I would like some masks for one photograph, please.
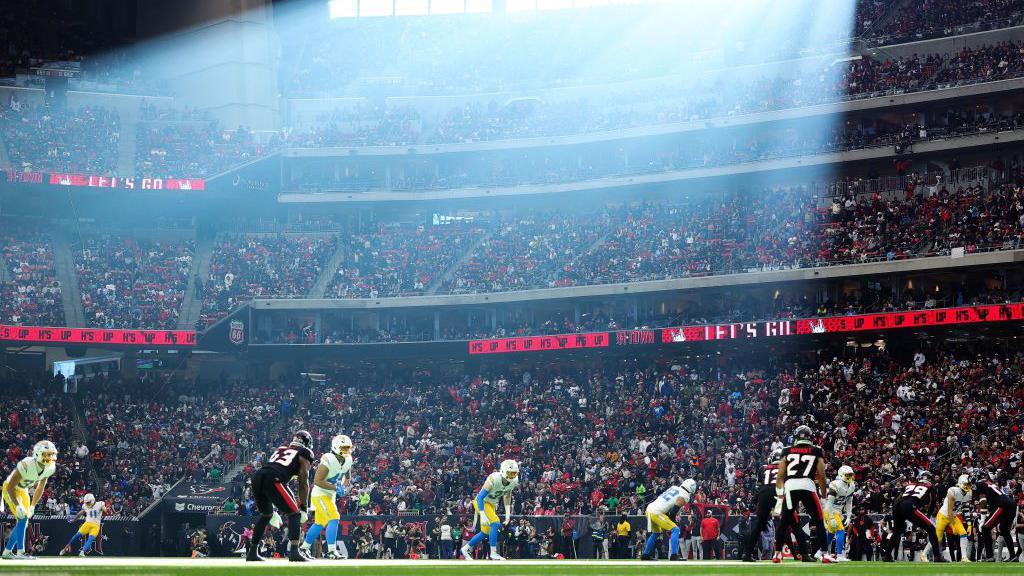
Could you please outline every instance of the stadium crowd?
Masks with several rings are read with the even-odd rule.
[[[830,474],[841,464],[853,465],[859,482],[854,505],[858,515],[887,512],[904,481],[926,467],[944,487],[965,469],[1003,470],[998,482],[1019,502],[1024,501],[1021,483],[1021,382],[1024,357],[1005,344],[975,349],[956,344],[923,341],[912,350],[854,349],[813,361],[798,353],[767,358],[760,355],[605,359],[584,365],[552,359],[519,366],[497,362],[472,372],[450,365],[397,366],[381,369],[333,366],[329,383],[264,383],[222,379],[213,383],[162,381],[146,387],[113,374],[79,382],[77,390],[89,445],[82,447],[73,442],[73,406],[62,393],[62,379],[44,379],[26,388],[24,375],[2,381],[12,405],[5,430],[9,466],[40,436],[49,436],[61,449],[59,472],[46,495],[48,509],[61,514],[87,490],[101,493],[117,514],[137,514],[179,478],[219,480],[231,469],[251,470],[265,460],[267,451],[296,426],[310,428],[319,450],[341,429],[356,441],[354,489],[341,505],[346,513],[392,514],[417,510],[466,518],[484,473],[507,456],[521,461],[522,479],[515,501],[516,513],[543,516],[640,514],[645,504],[672,481],[693,476],[701,483],[695,504],[721,506],[738,515],[751,507],[763,458],[799,423],[811,424],[828,455]],[[252,502],[242,499],[239,513],[252,513]],[[101,486],[93,486],[88,467],[94,467]]]
[[[119,235],[85,236],[80,243],[74,246],[75,264],[86,322],[88,326],[112,328],[177,329],[177,323],[196,248],[191,241],[159,241]]]
[[[713,118],[818,104],[825,102],[941,88],[1018,77],[1024,69],[1021,46],[1012,41],[962,50],[954,55],[924,54],[903,58],[879,60],[867,58],[845,62],[824,74],[815,65],[802,74],[758,77],[737,88],[732,77],[669,82],[656,88],[567,100],[522,100],[501,104],[497,102],[457,104],[444,114],[429,115],[407,104],[395,107],[362,104],[322,114],[313,127],[283,129],[267,138],[259,138],[246,127],[225,128],[195,110],[165,111],[144,102],[136,126],[134,175],[152,177],[208,177],[286,147],[357,146],[396,146],[420,143],[458,143],[528,137],[566,135]],[[0,111],[0,125],[13,165],[24,171],[51,171],[117,175],[121,124],[115,112],[94,106],[73,110],[23,103],[13,97]],[[792,135],[760,141],[698,140],[683,149],[660,151],[650,169],[681,168],[726,164],[766,158],[891,144],[906,126],[888,126],[884,132],[840,129],[811,137]],[[442,180],[411,177],[398,180],[394,188],[409,188],[500,183],[509,176],[498,173],[488,179],[476,176],[464,182],[455,175],[445,175]],[[599,163],[603,171],[559,169],[558,179],[596,177],[637,170],[637,162],[622,167],[612,162]],[[930,138],[945,136],[942,124],[933,126]],[[301,185],[332,185],[314,180]],[[552,181],[547,173],[539,181]]]
[[[698,502],[727,506],[739,513],[751,506],[761,464],[774,443],[786,441],[786,434],[798,422],[810,423],[829,455],[831,472],[843,462],[856,468],[859,484],[855,507],[859,512],[886,513],[902,479],[912,478],[918,469],[930,468],[940,486],[950,485],[963,468],[1003,469],[1008,475],[1000,480],[1021,501],[1020,385],[1022,360],[1015,351],[1001,349],[979,354],[937,345],[903,357],[878,349],[802,365],[794,358],[730,358],[727,369],[718,357],[655,361],[604,361],[580,366],[554,361],[517,369],[499,363],[483,373],[442,374],[442,369],[424,368],[390,374],[339,374],[336,386],[312,387],[309,401],[297,411],[297,419],[314,431],[317,445],[325,445],[336,430],[346,431],[357,443],[356,493],[344,509],[378,514],[422,510],[467,514],[483,474],[505,457],[521,460],[523,479],[516,498],[517,513],[540,515],[641,513],[646,502],[673,480],[693,476],[702,482]]]
[[[78,452],[84,448],[75,437],[74,410],[64,392],[62,379],[17,371],[4,366],[4,370],[0,370],[0,387],[5,399],[3,424],[0,428],[0,440],[4,445],[3,465],[5,477],[21,459],[31,455],[33,446],[39,439],[46,438],[55,443],[60,451],[60,464],[47,486],[38,506],[41,515],[66,513],[70,506],[77,505],[79,498],[94,487],[88,461]]]
[[[740,192],[606,205],[596,208],[554,208],[483,215],[473,220],[444,223],[377,222],[346,232],[262,234],[220,233],[212,246],[208,276],[194,278],[196,299],[201,301],[199,327],[205,328],[244,302],[257,297],[307,297],[323,273],[326,297],[355,298],[491,292],[640,281],[905,259],[947,254],[962,247],[964,254],[1020,247],[1024,212],[1018,161],[997,159],[965,181],[957,173],[907,174],[897,184],[903,192],[870,193],[857,181],[830,189],[828,197],[804,187],[777,187],[759,192]],[[83,236],[72,250],[87,326],[176,329],[190,275],[198,275],[194,242],[117,234]],[[5,324],[62,325],[64,314],[50,237],[42,224],[21,223],[0,231],[0,248],[5,268],[0,287],[6,296],[0,306]],[[403,340],[434,329],[406,323],[364,333],[326,328],[318,337],[341,341]],[[505,333],[517,333],[523,325],[502,326]],[[324,271],[338,253],[338,269]],[[703,313],[691,319],[723,315]],[[775,312],[762,310],[759,319]]]
[[[325,169],[300,169],[287,174],[284,189],[291,192],[311,192],[364,191],[386,189],[395,191],[551,184],[732,165],[809,155],[885,147],[899,154],[913,152],[915,144],[970,135],[1017,130],[1024,118],[1015,111],[997,112],[989,106],[971,106],[921,114],[911,123],[894,123],[883,119],[851,120],[841,125],[811,121],[788,123],[766,132],[739,128],[685,132],[659,140],[654,146],[650,141],[599,142],[583,148],[566,147],[491,151],[481,156],[396,159],[396,168],[386,175],[341,161],[318,166]]]
[[[216,121],[143,121],[137,125],[135,172],[137,176],[162,178],[171,177],[188,178],[211,177],[248,161],[267,155],[272,149],[259,143],[251,131],[242,126],[232,130],[222,129]]]
[[[738,291],[724,295],[719,299],[691,302],[670,313],[639,312],[635,317],[620,310],[597,308],[580,314],[578,319],[573,312],[553,311],[532,317],[530,313],[518,314],[512,311],[492,326],[482,318],[473,323],[443,323],[436,338],[432,316],[417,318],[401,313],[385,317],[374,327],[358,327],[346,316],[323,315],[323,324],[318,333],[311,319],[287,319],[281,328],[258,330],[254,336],[254,343],[377,343],[458,340],[568,334],[605,331],[642,330],[687,326],[794,319],[995,304],[1006,304],[1024,301],[1024,288],[972,290],[967,286],[923,290],[918,286],[899,293],[867,290],[843,292],[836,298],[817,301],[804,294],[778,291],[774,296]]]
[[[20,102],[13,94],[6,106],[0,106],[0,129],[12,167],[25,172],[86,173],[116,175],[120,137],[120,119],[116,112],[101,107],[91,106],[74,109],[60,109]]]
[[[577,215],[546,216],[550,222],[538,228],[530,217],[504,224],[445,284],[444,290],[454,293],[500,291],[534,288],[652,280],[679,277],[908,258],[948,253],[952,248],[963,247],[967,253],[995,249],[1012,249],[1020,245],[1024,200],[1016,183],[992,187],[987,193],[983,187],[949,185],[941,181],[911,186],[904,195],[893,197],[848,194],[831,198],[816,198],[803,188],[774,189],[762,194],[708,197],[685,204],[651,203]]]
[[[904,6],[892,12],[892,17],[886,22],[869,30],[868,36],[875,45],[894,44],[983,31],[1018,25],[1024,20],[1024,4],[1017,0],[974,0],[966,2],[955,0],[927,0],[914,4],[911,10]],[[872,13],[860,5],[873,3],[867,2],[858,4],[858,16]]]
[[[60,283],[56,279],[53,249],[50,235],[40,227],[28,223],[5,219],[0,225],[0,265],[4,268],[0,273],[0,323],[17,325],[60,326],[64,324],[64,313]]]
[[[308,235],[294,234],[262,235],[258,234],[237,235],[224,234],[218,237],[213,247],[209,275],[205,282],[198,282],[203,299],[200,326],[205,327],[215,322],[241,303],[256,297],[299,298],[307,296],[336,247],[339,240],[335,234]]]
[[[106,377],[100,376],[79,385],[79,395],[86,431],[90,440],[91,458],[101,484],[100,493],[129,514],[138,514],[182,478],[220,480],[238,462],[244,462],[251,451],[275,442],[279,421],[289,413],[289,391],[279,382],[250,386],[239,380],[220,379],[214,382],[178,381],[157,376],[150,387],[112,374]]]
[[[484,233],[478,225],[457,223],[441,226],[410,223],[380,224],[364,234],[355,234],[350,238],[344,261],[334,275],[326,293],[331,297],[352,298],[362,297],[399,296],[421,294],[465,253]]]

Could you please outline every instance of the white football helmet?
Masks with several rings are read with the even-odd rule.
[[[501,462],[499,470],[503,478],[510,481],[518,477],[519,473],[519,464],[514,460],[508,459]]]
[[[967,474],[963,474],[958,477],[957,486],[965,492],[970,492],[972,489],[972,483],[970,478]]]
[[[852,485],[855,480],[855,475],[854,470],[849,465],[844,465],[839,468],[837,475],[837,479]]]
[[[33,450],[33,458],[39,463],[45,466],[56,462],[58,452],[54,444],[48,440],[41,440],[34,445]]]
[[[88,493],[84,495],[82,500],[84,505],[88,506],[92,506],[96,501],[95,497],[92,493]]]
[[[695,480],[691,478],[683,481],[681,487],[687,494],[687,500],[691,499],[695,493],[697,489],[697,484]]]
[[[331,441],[331,451],[340,456],[345,456],[351,453],[353,449],[353,444],[351,439],[348,435],[340,434],[333,437]]]

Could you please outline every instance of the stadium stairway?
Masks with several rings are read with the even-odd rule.
[[[13,168],[5,141],[2,139],[0,139],[0,169],[7,170]]]
[[[320,274],[310,290],[308,294],[308,298],[323,298],[329,285],[331,280],[341,265],[345,255],[345,242],[339,241],[335,250],[324,267],[322,267]]]
[[[117,166],[118,174],[122,175],[129,174],[135,174],[135,168],[137,140],[138,110],[130,107],[128,110],[120,110],[119,112],[122,116],[121,129],[118,136],[118,153]]]
[[[253,454],[262,447],[251,447],[243,453],[239,454],[234,465],[230,468],[222,475],[221,482],[225,483],[229,483],[235,480],[243,472],[245,468],[252,460]],[[283,434],[289,431],[291,423],[291,416],[280,413],[277,418],[267,424],[268,429],[278,430]],[[305,406],[308,399],[305,390],[300,388],[295,395],[294,413],[300,413]]]
[[[74,395],[70,394],[65,394],[65,400],[68,408],[73,415],[74,423],[74,438],[85,445],[90,448],[90,453],[85,459],[84,465],[93,481],[97,492],[102,489],[103,485],[93,463],[92,452],[94,445],[88,435],[81,409]]]
[[[182,303],[177,328],[181,330],[192,330],[200,317],[202,309],[202,298],[195,298],[195,281],[197,277],[207,282],[209,277],[214,239],[210,237],[199,237],[196,242],[196,252],[190,272],[188,283]]]
[[[490,239],[493,235],[493,230],[488,230],[475,242],[446,270],[432,281],[427,287],[424,294],[435,294],[439,288],[452,278],[457,271],[472,257],[482,244]]]
[[[70,244],[65,232],[58,229],[54,234],[54,263],[56,270],[57,279],[60,283],[65,320],[65,325],[69,327],[85,327],[85,321],[84,310],[81,299],[81,292]]]

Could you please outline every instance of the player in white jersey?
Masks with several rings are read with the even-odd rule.
[[[34,515],[35,508],[42,496],[48,479],[55,471],[56,466],[57,450],[53,443],[47,440],[41,440],[34,445],[32,456],[22,459],[5,480],[2,487],[2,504],[0,512],[6,507],[15,515],[16,522],[2,553],[2,559],[33,559],[26,553],[25,536],[29,519]],[[34,494],[30,497],[28,491],[34,487]],[[19,552],[15,553],[16,548]]]
[[[678,486],[671,486],[659,495],[655,500],[648,504],[645,510],[647,521],[647,529],[649,533],[641,558],[645,560],[653,559],[652,553],[659,533],[666,532],[670,533],[669,544],[670,550],[669,559],[678,560],[680,530],[672,519],[681,507],[690,501],[695,493],[697,486],[694,479],[686,479]]]
[[[941,550],[935,551],[936,555],[943,553],[941,549],[947,527],[951,530],[953,536],[957,538],[957,542],[950,542],[949,547],[957,545],[960,549],[963,561],[969,561],[969,555],[964,553],[966,547],[964,542],[967,532],[959,516],[968,502],[972,499],[972,490],[969,475],[963,474],[958,479],[957,485],[950,487],[944,497],[936,518],[936,534]]]
[[[849,525],[852,519],[852,508],[853,494],[855,490],[855,476],[852,467],[843,465],[839,470],[837,476],[828,486],[825,504],[825,524],[829,539],[834,539],[836,544],[836,558],[840,561],[846,561],[845,550],[845,526]]]
[[[83,557],[89,553],[93,544],[100,534],[102,521],[106,510],[106,505],[104,501],[97,501],[93,494],[89,493],[82,498],[82,508],[77,514],[70,518],[69,522],[74,523],[79,517],[84,517],[85,521],[60,553],[61,556],[71,553],[73,545],[81,539],[86,538],[79,553]]]
[[[353,443],[347,435],[340,434],[333,437],[331,443],[331,451],[322,455],[315,473],[310,502],[310,507],[314,514],[314,525],[307,531],[305,539],[300,548],[308,555],[313,544],[318,541],[320,533],[326,529],[327,550],[326,557],[333,559],[345,559],[349,556],[344,541],[337,538],[340,515],[335,500],[345,495],[353,460],[352,455]]]
[[[473,503],[480,526],[480,531],[469,540],[460,550],[465,560],[473,560],[472,555],[473,548],[485,538],[489,538],[491,560],[505,560],[498,552],[498,536],[500,532],[501,524],[496,513],[496,508],[499,500],[503,500],[505,509],[504,524],[510,521],[512,506],[512,492],[518,486],[519,466],[515,460],[504,460],[500,465],[499,471],[493,472],[488,476]]]

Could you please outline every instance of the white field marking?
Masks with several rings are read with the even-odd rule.
[[[238,558],[166,558],[144,557],[110,557],[92,556],[85,558],[74,556],[59,557],[39,557],[35,560],[10,560],[0,561],[0,570],[9,567],[75,567],[90,568],[140,566],[159,568],[164,567],[201,567],[220,568],[234,566],[257,567],[289,563],[289,569],[308,567],[369,567],[392,566],[411,567],[434,566],[439,567],[488,565],[489,561],[481,560],[472,563],[464,560],[377,560],[373,559],[333,560],[316,560],[306,563],[290,563],[285,559],[272,559],[259,563],[248,563]],[[697,566],[728,566],[751,565],[738,561],[706,561],[694,560],[670,563],[666,561],[644,562],[636,560],[613,561],[591,560],[508,560],[499,563],[503,565],[540,566],[564,566],[575,565],[598,566],[639,566],[664,567],[670,565],[674,567]],[[787,562],[785,566],[808,565],[803,563]],[[759,562],[765,566],[769,562]]]

